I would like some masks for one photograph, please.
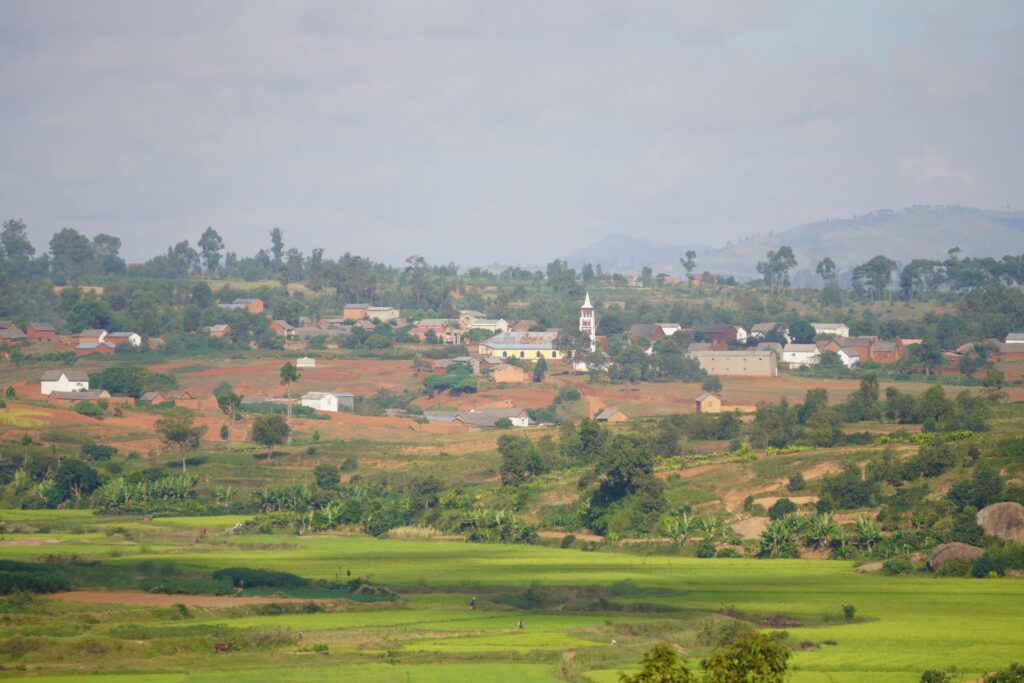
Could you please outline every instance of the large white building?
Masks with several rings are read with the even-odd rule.
[[[346,409],[350,410],[354,408],[354,394],[345,392],[308,392],[301,397],[301,405],[306,407],[325,412],[339,412],[339,410]]]
[[[56,391],[61,392],[76,392],[89,390],[89,375],[83,371],[77,370],[48,370],[41,376],[41,393],[47,396]]]
[[[816,344],[808,344],[790,343],[783,348],[782,357],[782,362],[791,368],[795,368],[818,364],[820,361],[821,351]]]

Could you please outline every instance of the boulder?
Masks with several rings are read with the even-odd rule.
[[[950,560],[963,560],[972,562],[982,556],[985,552],[982,548],[959,542],[952,542],[939,545],[932,551],[927,560],[927,565],[930,570],[934,571]]]
[[[977,523],[983,528],[986,535],[1000,538],[1008,541],[1024,542],[1024,506],[1016,502],[1000,502],[988,506],[977,512]]]

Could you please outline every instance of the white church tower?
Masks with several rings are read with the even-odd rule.
[[[590,349],[591,353],[596,352],[596,322],[593,305],[591,303],[589,296],[589,292],[587,292],[584,302],[580,309],[579,329],[580,333],[588,336],[590,341]]]

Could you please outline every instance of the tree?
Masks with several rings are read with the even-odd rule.
[[[289,428],[289,432],[287,436],[289,445],[291,441],[292,409],[291,389],[291,385],[296,382],[300,377],[296,366],[290,362],[281,367],[280,372],[281,384],[286,385],[287,397],[287,424]]]
[[[236,419],[237,411],[241,404],[243,397],[231,391],[229,392],[216,395],[218,407],[228,417],[227,430],[227,440],[230,445],[232,428],[233,424]]]
[[[639,279],[643,287],[649,287],[652,285],[653,275],[653,269],[649,266],[643,266],[640,273]]]
[[[200,441],[207,428],[203,426],[194,426],[194,412],[183,408],[175,408],[156,421],[155,429],[165,443],[178,448],[181,458],[183,473],[187,471],[186,453],[199,447]]]
[[[73,497],[76,501],[80,501],[83,495],[87,496],[94,490],[99,487],[100,482],[98,472],[85,462],[77,458],[64,458],[54,473],[53,478],[54,484],[63,501]]]
[[[673,646],[668,643],[662,643],[655,646],[645,654],[641,664],[641,670],[632,676],[624,674],[620,676],[620,683],[690,683],[696,680],[679,658]]]
[[[865,263],[855,267],[852,274],[853,281],[856,286],[862,286],[865,281],[870,285],[872,298],[882,298],[892,279],[892,275],[898,266],[895,261],[883,255],[877,255]]]
[[[836,263],[829,257],[825,257],[816,265],[816,273],[826,284],[834,281],[836,276]]]
[[[4,222],[2,232],[0,232],[0,257],[4,256],[11,261],[23,265],[28,264],[31,260],[35,253],[35,249],[27,235],[27,225],[20,219],[13,218]]]
[[[107,274],[122,274],[127,270],[124,260],[120,258],[119,253],[122,243],[119,237],[101,233],[96,235],[92,241],[94,259],[98,264],[100,272]]]
[[[502,484],[506,486],[515,486],[524,482],[534,475],[541,473],[544,469],[540,452],[535,444],[527,438],[510,434],[505,434],[498,439],[498,447],[501,457],[500,471]]]
[[[267,448],[267,459],[269,460],[272,454],[273,447],[283,443],[290,438],[291,429],[282,417],[276,414],[262,414],[255,417],[252,428],[251,440]]]
[[[817,332],[811,324],[803,320],[795,320],[789,326],[789,334],[793,341],[799,343],[813,343]]]
[[[924,370],[926,377],[929,377],[934,370],[944,367],[946,365],[946,361],[937,342],[929,339],[925,339],[919,344],[911,345],[908,356],[911,362],[919,366]]]
[[[49,243],[54,272],[59,274],[65,281],[69,280],[75,282],[83,275],[91,271],[94,261],[94,255],[92,243],[87,237],[70,228],[65,227],[53,236]]]
[[[782,518],[797,511],[797,505],[787,498],[783,497],[777,500],[767,511],[768,515],[771,520],[777,520]]]
[[[210,226],[204,231],[197,244],[200,249],[200,253],[207,274],[212,275],[218,270],[221,258],[221,252],[224,248],[224,243],[218,232]]]
[[[781,286],[786,288],[789,284],[788,272],[798,264],[791,247],[785,245],[776,250],[770,250],[766,256],[766,260],[758,263],[757,268],[758,272],[762,274],[765,285],[775,291]]]
[[[548,370],[548,365],[544,357],[542,356],[535,362],[533,369],[533,382],[542,382]]]
[[[747,681],[761,683],[781,683],[784,679],[790,656],[790,652],[783,643],[770,635],[756,631],[750,631],[739,636],[730,644],[718,648],[703,662],[710,683],[742,683]]]
[[[326,463],[321,463],[314,468],[314,479],[318,488],[331,491],[336,490],[339,483],[339,471],[337,467]]]
[[[692,250],[685,251],[684,257],[679,260],[689,278],[696,267],[696,252]]]
[[[714,375],[712,375],[707,377],[702,385],[702,390],[709,393],[720,393],[722,390],[722,383],[719,377]]]
[[[272,245],[272,251],[274,262],[280,265],[284,253],[283,232],[280,227],[274,227],[270,233]]]

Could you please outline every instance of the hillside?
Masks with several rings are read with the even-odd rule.
[[[625,235],[611,235],[589,246],[572,253],[565,257],[572,266],[577,267],[586,263],[599,264],[606,269],[638,269],[646,265],[660,265],[659,271],[669,272],[679,269],[678,260],[688,250],[696,251],[700,255],[712,251],[713,247],[699,244],[671,245]]]
[[[993,211],[961,207],[918,206],[897,211],[883,210],[851,218],[819,221],[741,243],[710,253],[700,261],[700,267],[735,275],[756,276],[756,264],[770,250],[786,244],[793,248],[799,264],[798,271],[814,272],[815,263],[829,255],[843,271],[881,253],[903,263],[915,258],[945,259],[948,248],[960,247],[967,256],[999,256],[1024,252],[1024,212]]]
[[[959,246],[965,256],[988,256],[997,257],[1024,252],[1024,212],[993,211],[966,207],[916,206],[897,211],[883,210],[846,219],[828,219],[799,226],[717,249],[700,245],[670,245],[622,235],[613,235],[567,256],[570,264],[599,263],[607,269],[636,269],[649,264],[656,272],[681,273],[678,259],[688,248],[698,252],[698,269],[746,277],[757,277],[756,265],[768,251],[786,244],[793,248],[799,264],[794,274],[796,283],[817,284],[814,268],[818,261],[829,255],[843,272],[879,254],[884,254],[904,264],[914,258],[944,259],[949,248]]]

